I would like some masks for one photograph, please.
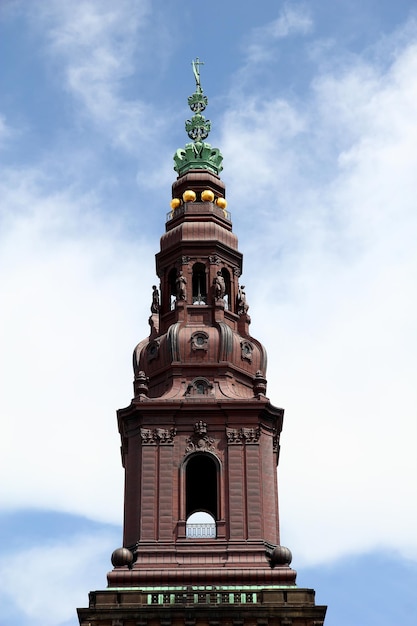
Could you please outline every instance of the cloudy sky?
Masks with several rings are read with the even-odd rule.
[[[291,548],[299,585],[316,588],[317,603],[329,605],[326,626],[415,624],[417,616],[416,362],[417,270],[417,10],[412,0],[312,0],[304,2],[210,2],[130,0],[2,0],[0,4],[0,404],[1,408],[0,571],[0,626],[76,626],[76,606],[87,606],[89,590],[105,587],[111,551],[121,544],[123,482],[115,410],[128,405],[132,396],[131,352],[136,343],[147,335],[155,261],[175,178],[172,154],[186,143],[187,97],[195,90],[190,60],[200,56],[202,85],[209,99],[210,142],[223,151],[228,204],[244,258],[244,281],[252,319],[251,332],[268,347],[268,397],[286,410],[279,473],[282,542]]]

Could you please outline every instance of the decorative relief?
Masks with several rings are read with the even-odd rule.
[[[152,361],[154,359],[158,357],[159,353],[160,342],[159,340],[155,340],[151,342],[150,342],[146,349],[147,357],[148,361]]]
[[[186,255],[179,257],[178,264],[181,265],[188,265],[188,264],[190,261],[191,260],[189,256],[184,256]]]
[[[242,360],[246,360],[252,363],[252,359],[254,347],[249,341],[245,340],[242,340],[240,346],[241,344],[241,358]]]
[[[219,265],[220,263],[220,257],[217,255],[212,255],[208,257],[210,265]]]
[[[174,428],[169,429],[159,428],[151,429],[141,428],[141,434],[142,444],[145,445],[172,444],[176,433],[176,429]]]
[[[226,433],[227,439],[229,444],[255,444],[259,442],[260,434],[260,427],[256,427],[254,428],[242,428],[238,429],[226,428]]]
[[[207,424],[201,420],[196,423],[194,427],[194,431],[193,435],[186,440],[186,453],[197,451],[214,451],[214,439],[208,436],[207,431]]]
[[[280,436],[276,429],[274,429],[273,434],[273,450],[274,452],[278,452],[279,448]]]
[[[208,342],[209,336],[206,332],[202,331],[198,331],[191,335],[191,347],[193,351],[199,350],[208,351]]]

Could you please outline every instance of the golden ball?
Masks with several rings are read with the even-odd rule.
[[[183,201],[186,202],[194,202],[196,199],[196,194],[194,191],[190,190],[186,190],[183,194]]]
[[[225,198],[219,197],[216,201],[217,207],[218,205],[221,209],[225,210],[227,206],[227,202]]]
[[[201,194],[201,199],[205,202],[213,202],[214,198],[214,193],[210,190],[203,190]]]
[[[180,206],[181,202],[179,198],[173,198],[170,203],[170,205],[172,209],[173,210],[177,209]]]

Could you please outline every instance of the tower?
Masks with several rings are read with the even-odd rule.
[[[211,123],[202,115],[208,103],[201,86],[198,59],[192,64],[197,89],[187,100],[193,114],[185,126],[191,141],[173,155],[178,176],[172,187],[171,208],[155,263],[161,289],[153,285],[149,336],[134,349],[134,398],[128,407],[117,411],[125,480],[123,546],[113,552],[107,590],[90,592],[89,608],[78,610],[80,626],[164,626],[217,624],[319,626],[323,624],[326,607],[315,605],[314,590],[297,588],[289,550],[280,544],[278,505],[277,468],[284,411],[272,405],[266,395],[266,351],[262,344],[249,334],[250,319],[244,286],[239,282],[243,261],[225,200],[225,186],[219,175],[222,169],[222,154],[206,142]]]

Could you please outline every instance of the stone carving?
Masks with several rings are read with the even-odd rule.
[[[259,442],[260,432],[260,427],[255,427],[253,428],[242,428],[238,429],[226,428],[226,432],[227,440],[229,444],[254,444]]]
[[[186,440],[186,453],[197,451],[214,451],[214,439],[209,437],[207,434],[207,424],[201,420],[195,424],[194,429],[194,434]]]
[[[242,360],[246,360],[250,362],[252,362],[253,349],[254,349],[253,345],[248,341],[246,340],[242,340],[240,346],[241,344],[241,358]]]
[[[278,430],[274,429],[273,434],[273,450],[274,452],[278,452],[279,449],[280,435],[277,431]]]
[[[225,292],[225,281],[223,276],[220,270],[218,270],[216,275],[213,280],[214,293],[215,297],[216,300],[220,300],[224,298]]]
[[[180,271],[176,280],[176,293],[177,301],[180,300],[186,300],[187,293],[186,286],[187,284],[187,280],[182,271]]]
[[[220,261],[220,258],[216,255],[212,255],[208,257],[209,259],[209,263],[213,265],[219,265]]]
[[[266,394],[266,390],[267,382],[261,370],[258,370],[255,375],[253,388],[255,396],[262,395],[260,394],[265,395]]]
[[[242,315],[247,313],[249,306],[246,301],[245,286],[243,285],[239,286],[237,298],[237,311],[238,315]]]
[[[207,333],[202,331],[199,331],[192,334],[191,339],[191,347],[193,351],[201,350],[206,351],[208,350],[208,341],[209,337]]]
[[[159,340],[155,340],[151,342],[150,342],[146,349],[147,357],[148,361],[151,361],[156,358],[159,354],[159,349],[160,345],[159,344]]]
[[[148,394],[148,387],[149,379],[146,375],[144,371],[139,371],[135,376],[134,386],[136,395],[143,395],[147,396]]]
[[[151,312],[154,313],[158,313],[160,308],[159,293],[158,289],[156,285],[153,285],[152,288],[153,292],[152,293],[152,297]]]
[[[151,429],[141,428],[141,434],[142,444],[145,445],[169,444],[173,443],[173,440],[176,434],[176,428],[167,429],[161,428],[157,428]]]

